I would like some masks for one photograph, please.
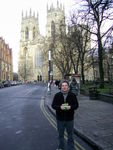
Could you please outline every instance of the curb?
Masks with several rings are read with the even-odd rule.
[[[76,134],[81,138],[87,143],[93,147],[94,149],[99,150],[103,150],[103,148],[99,145],[95,143],[92,139],[87,136],[84,136],[86,135],[80,132],[80,131],[75,128],[74,129],[74,133]]]
[[[103,149],[100,145],[96,144],[97,143],[90,138],[86,136],[74,127],[74,133],[81,138],[87,143],[93,147],[94,149],[99,150],[103,150]],[[50,112],[55,116],[56,116],[54,111],[52,109],[47,103],[46,105],[47,107]]]

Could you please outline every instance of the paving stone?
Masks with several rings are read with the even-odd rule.
[[[104,150],[113,150],[113,104],[112,104],[97,100],[89,100],[89,97],[82,95],[78,95],[80,96],[77,96],[79,103],[79,108],[75,113],[75,118],[74,127],[78,132],[79,133],[91,141],[100,147]],[[47,93],[46,102],[50,108],[51,106],[52,100],[54,96],[55,93],[59,91],[57,87],[52,87],[51,89],[51,93],[49,96]]]

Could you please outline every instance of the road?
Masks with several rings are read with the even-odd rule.
[[[40,103],[44,95],[46,90],[43,86],[31,85],[19,85],[21,86],[17,86],[6,88],[0,89],[0,150],[48,150],[52,150],[56,149],[57,145],[56,141],[57,141],[56,131],[52,126],[47,120],[47,119],[44,115],[42,110],[41,109]]]
[[[45,104],[45,99],[47,88],[47,87],[41,84],[36,85],[32,84],[25,84],[27,85],[23,85],[11,87],[0,89],[0,150],[56,150],[58,143],[56,126],[56,122],[55,117],[48,109]],[[75,149],[78,150],[93,150],[93,148],[91,147],[81,139],[78,136],[74,135],[75,141]],[[67,137],[65,134],[65,139],[67,139]]]

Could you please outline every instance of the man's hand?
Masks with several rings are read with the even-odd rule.
[[[71,108],[72,107],[68,105],[67,108],[67,110],[70,110]]]
[[[65,103],[61,105],[61,109],[63,110],[67,110],[71,109],[71,106],[68,105],[68,103]]]
[[[60,107],[63,111],[65,108],[62,104]]]

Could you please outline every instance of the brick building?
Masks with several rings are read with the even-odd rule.
[[[12,80],[13,76],[12,71],[13,73],[13,69],[11,68],[13,68],[12,61],[12,49],[10,49],[8,44],[6,44],[4,39],[1,37],[0,38],[0,81],[7,80],[13,81]]]

